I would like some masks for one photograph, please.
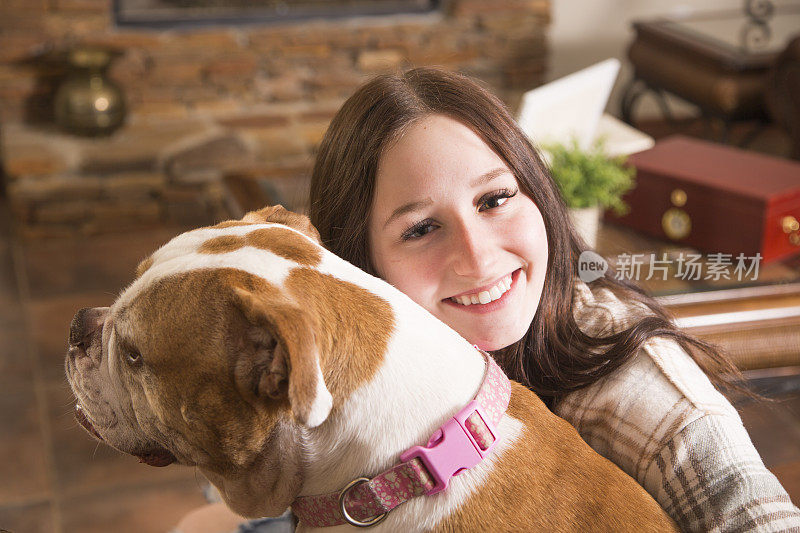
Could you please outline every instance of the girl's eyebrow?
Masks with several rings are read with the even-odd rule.
[[[509,169],[504,167],[498,167],[483,174],[477,177],[470,182],[470,187],[475,188],[483,185],[506,173],[511,173]]]
[[[407,213],[415,211],[432,204],[433,202],[431,198],[427,199],[408,203],[401,206],[394,210],[384,223],[384,229],[395,219]],[[506,173],[510,173],[510,170],[504,167],[498,167],[478,176],[470,182],[469,186],[473,189],[484,185],[490,182],[500,176]]]
[[[395,219],[407,213],[415,211],[432,204],[433,202],[431,198],[427,198],[426,200],[417,201],[408,203],[401,206],[394,210],[385,222],[384,227],[385,228]]]

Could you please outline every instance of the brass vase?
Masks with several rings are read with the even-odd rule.
[[[55,121],[62,129],[78,135],[91,136],[109,135],[124,123],[126,109],[122,90],[107,77],[107,70],[115,56],[114,52],[99,48],[85,48],[73,49],[68,56],[69,72],[55,93]]]

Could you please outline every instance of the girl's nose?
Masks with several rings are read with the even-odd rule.
[[[460,224],[453,231],[451,238],[451,262],[453,270],[457,275],[479,279],[483,278],[490,274],[494,274],[491,269],[496,259],[491,251],[492,247],[492,236],[481,231],[467,224]]]

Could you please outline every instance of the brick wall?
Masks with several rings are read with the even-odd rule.
[[[42,182],[63,183],[102,178],[115,167],[113,159],[98,171],[97,154],[106,152],[106,143],[128,166],[125,171],[161,175],[162,189],[140,176],[162,211],[149,207],[148,217],[166,217],[165,188],[182,181],[164,168],[165,161],[183,149],[200,155],[213,133],[239,142],[245,154],[200,157],[206,166],[230,170],[237,165],[292,182],[283,186],[287,190],[301,190],[316,148],[332,115],[357,86],[378,72],[420,65],[437,65],[480,77],[514,108],[521,93],[541,83],[546,65],[545,30],[549,20],[549,0],[444,0],[438,13],[292,22],[283,24],[213,27],[164,31],[120,29],[113,26],[110,0],[3,0],[0,4],[0,126],[3,136],[1,150],[9,176],[9,196],[20,208],[15,211],[25,227],[77,223],[92,206],[70,208],[38,215],[45,204]],[[124,89],[129,110],[127,126],[110,139],[78,142],[52,131],[52,95],[64,71],[57,54],[77,44],[102,45],[123,51],[110,70],[110,76]],[[147,138],[146,129],[163,130],[163,123],[182,131],[198,123],[201,135],[186,135],[153,147],[153,151],[133,165],[126,158],[126,130],[135,129],[135,139]],[[38,179],[36,202],[24,200],[28,179]],[[200,172],[190,159],[183,166],[213,180],[213,172]],[[84,152],[95,153],[95,160],[86,163]],[[81,224],[82,231],[107,224]]]

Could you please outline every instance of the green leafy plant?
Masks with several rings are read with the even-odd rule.
[[[549,168],[552,176],[557,184],[568,207],[573,208],[584,208],[598,206],[609,209],[620,215],[628,212],[628,207],[621,199],[622,195],[633,188],[635,183],[635,168],[625,165],[626,157],[609,157],[604,154],[602,143],[597,143],[588,151],[581,149],[575,140],[568,146],[557,144],[545,145],[544,148],[550,156]]]

